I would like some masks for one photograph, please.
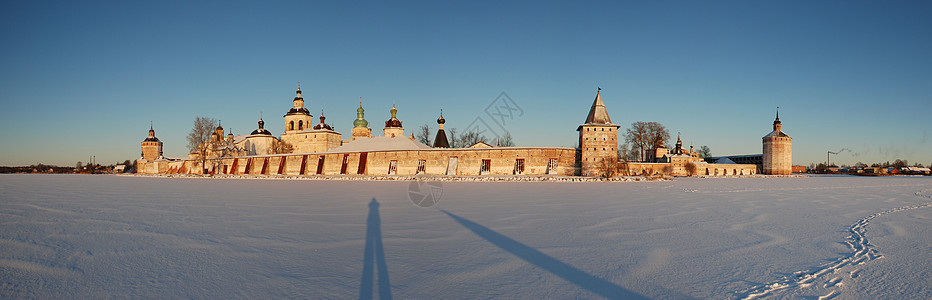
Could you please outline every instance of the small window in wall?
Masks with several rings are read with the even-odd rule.
[[[555,158],[551,158],[547,166],[547,174],[555,174],[557,171],[557,166],[558,160]]]
[[[390,163],[388,173],[388,175],[396,175],[397,171],[397,160],[391,160]]]
[[[486,175],[490,174],[490,168],[491,160],[489,159],[483,159],[481,163],[480,174],[481,175]]]
[[[426,170],[426,160],[419,160],[416,174],[424,174]]]
[[[517,175],[523,175],[524,171],[525,161],[524,159],[516,159],[515,165],[514,168],[514,174]]]
[[[294,121],[290,121],[290,125],[289,130],[294,130]]]
[[[299,130],[303,130],[303,120],[299,120],[298,127]]]

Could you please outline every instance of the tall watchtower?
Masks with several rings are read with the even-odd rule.
[[[148,162],[154,161],[162,156],[162,143],[155,135],[154,130],[150,123],[150,129],[148,133],[148,137],[141,143],[141,157]]]
[[[579,133],[580,157],[580,175],[585,176],[599,176],[607,173],[605,168],[616,168],[617,160],[617,133],[620,126],[612,123],[606,108],[600,95],[600,87],[584,124],[580,125],[577,129]]]
[[[782,131],[782,124],[779,118],[779,111],[777,110],[776,118],[773,124],[773,131],[762,138],[763,142],[762,173],[770,175],[792,175],[792,138]]]

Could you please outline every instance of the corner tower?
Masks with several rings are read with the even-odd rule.
[[[141,143],[141,158],[149,162],[154,161],[162,156],[162,143],[155,135],[154,129],[150,123],[150,129],[148,133],[148,137]]]
[[[580,125],[577,129],[579,136],[580,155],[579,159],[580,167],[580,175],[585,176],[598,176],[609,173],[604,168],[616,168],[617,160],[617,131],[620,126],[612,123],[606,108],[600,95],[601,88],[599,88],[586,120],[584,124]]]
[[[779,118],[779,112],[777,107],[776,119],[773,123],[773,131],[762,138],[763,142],[762,169],[762,174],[773,175],[792,175],[792,138],[782,131],[782,124]]]

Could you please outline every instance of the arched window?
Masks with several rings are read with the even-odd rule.
[[[299,120],[299,130],[303,130],[303,120]]]
[[[294,122],[292,121],[290,121],[290,125],[289,130],[294,130]]]

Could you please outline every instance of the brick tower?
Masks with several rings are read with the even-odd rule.
[[[762,138],[763,142],[762,173],[770,175],[792,175],[792,138],[782,131],[782,124],[779,118],[779,111],[777,110],[776,118],[773,124],[773,131]]]
[[[600,176],[606,173],[604,168],[615,168],[617,161],[617,131],[620,126],[612,123],[608,113],[600,95],[601,88],[599,88],[595,99],[592,105],[585,123],[578,127],[580,152],[580,175],[585,176]]]
[[[150,129],[148,133],[148,137],[141,143],[141,158],[146,160],[148,162],[154,161],[162,156],[162,143],[155,135],[154,129],[150,123]]]

